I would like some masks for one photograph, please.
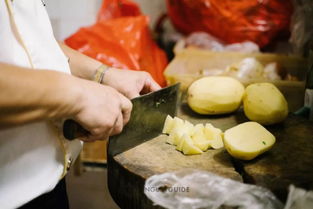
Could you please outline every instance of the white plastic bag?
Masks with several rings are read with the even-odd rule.
[[[156,204],[169,209],[195,209],[199,208],[212,209],[218,209],[223,205],[237,207],[240,209],[282,209],[283,205],[270,191],[264,188],[239,182],[218,176],[214,174],[205,171],[190,169],[186,169],[184,170],[152,176],[146,180],[144,191],[147,197],[153,201]]]
[[[298,188],[297,188],[292,185],[289,188],[289,192],[287,201],[286,205],[284,209],[312,209],[313,207],[313,191],[308,191]]]
[[[185,41],[187,46],[193,46],[197,47],[201,49],[208,49],[208,50],[220,52],[221,51],[230,51],[234,52],[251,53],[255,53],[260,51],[258,45],[250,41],[248,41],[237,43],[231,44],[227,44],[218,39],[212,35],[208,33],[204,32],[195,32],[191,34],[185,39]]]

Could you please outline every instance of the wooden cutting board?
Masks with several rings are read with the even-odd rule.
[[[221,176],[239,181],[260,185],[270,189],[283,200],[287,192],[288,186],[291,183],[307,189],[313,189],[313,123],[295,116],[290,116],[283,124],[269,127],[266,127],[277,137],[277,142],[272,150],[252,161],[246,162],[232,159],[224,149],[216,150],[209,150],[201,155],[186,156],[176,150],[174,146],[165,143],[166,137],[161,135],[153,139],[116,156],[108,159],[108,174],[109,188],[112,196],[117,203],[122,208],[161,208],[153,205],[151,201],[147,199],[143,192],[145,179],[152,175],[187,168],[195,168],[209,171]],[[179,108],[178,115],[181,119],[186,119],[195,124],[211,122],[214,126],[221,128],[223,131],[247,120],[242,111],[239,111],[235,114],[220,116],[201,116],[194,113],[190,110],[186,104],[182,104]]]
[[[230,156],[226,153],[224,149],[215,150],[211,149],[200,155],[193,155],[187,156],[176,150],[174,146],[166,143],[166,136],[162,135],[155,138],[132,149],[118,155],[114,157],[115,160],[128,169],[128,171],[135,173],[145,179],[155,174],[159,174],[178,170],[188,168],[200,169],[212,172],[224,177],[230,178],[238,181],[242,181],[241,177],[235,170],[232,164]]]

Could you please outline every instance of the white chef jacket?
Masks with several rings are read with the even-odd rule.
[[[82,145],[80,141],[76,140],[69,142],[64,139],[59,129],[54,126],[51,122],[43,121],[24,125],[12,128],[4,129],[0,130],[0,209],[16,208],[28,202],[44,193],[51,191],[65,174],[69,165],[77,156],[81,149]],[[59,71],[70,73],[68,62],[66,57],[61,50],[54,37],[48,15],[41,0],[0,0],[0,62],[37,69],[46,69]]]

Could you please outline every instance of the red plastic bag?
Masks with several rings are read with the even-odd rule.
[[[228,43],[233,43],[247,41],[251,41],[256,43],[261,47],[267,44],[276,36],[279,31],[289,30],[290,17],[292,13],[292,4],[290,0],[167,0],[168,13],[172,22],[177,29],[183,33],[188,34],[192,32],[201,31],[207,32]]]
[[[98,16],[98,20],[93,26],[80,28],[79,31],[67,38],[64,42],[69,46],[77,50],[106,64],[114,67],[135,70],[143,70],[149,72],[152,76],[161,86],[165,86],[166,84],[163,72],[168,62],[165,53],[160,49],[158,47],[152,39],[148,26],[149,21],[148,17],[141,15],[138,5],[128,0],[104,0]]]

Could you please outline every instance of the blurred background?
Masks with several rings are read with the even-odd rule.
[[[64,1],[60,0],[45,0],[47,10],[49,14],[52,25],[54,30],[55,36],[58,40],[63,40],[75,32],[81,27],[90,25],[95,23],[98,12],[102,3],[102,0],[68,0]],[[150,19],[151,19],[150,24],[151,26],[154,25],[158,17],[166,11],[165,1],[161,0],[134,0],[134,2],[138,3],[143,13],[149,15]]]

